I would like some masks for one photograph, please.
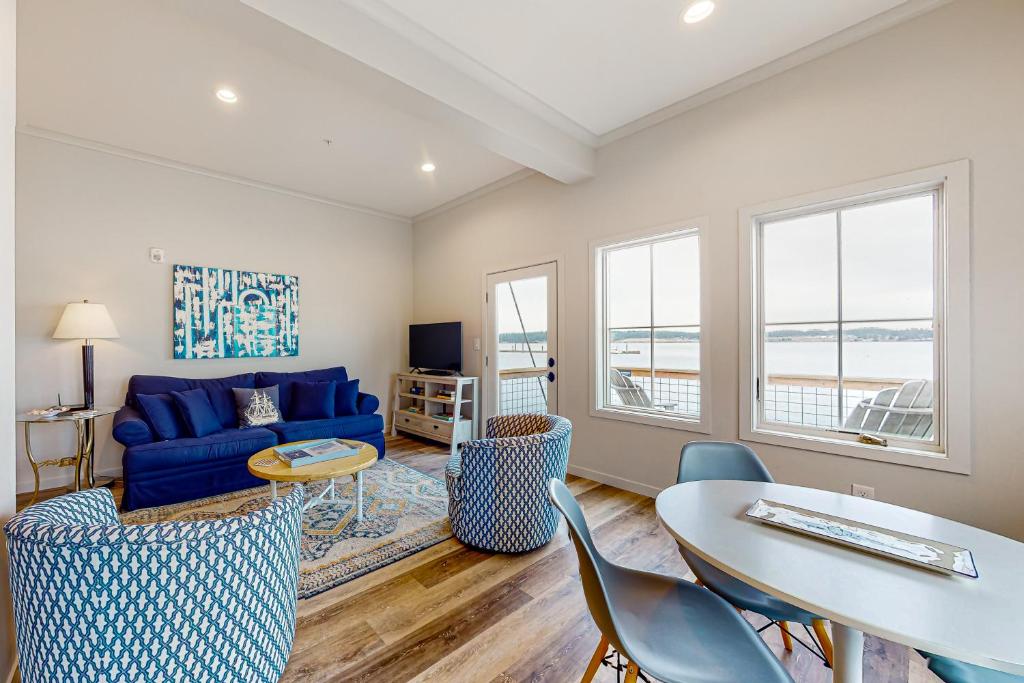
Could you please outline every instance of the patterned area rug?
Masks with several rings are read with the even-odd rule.
[[[311,597],[452,537],[447,511],[448,498],[444,483],[420,472],[385,458],[364,472],[364,518],[361,523],[355,520],[355,489],[350,477],[337,480],[336,500],[323,502],[304,512],[298,595],[300,599]],[[195,521],[241,515],[263,508],[269,503],[269,485],[163,507],[144,509],[122,514],[124,524],[147,524],[168,521]],[[326,482],[315,482],[307,487],[307,495],[319,493],[325,488]],[[287,484],[278,487],[281,495],[291,489]]]

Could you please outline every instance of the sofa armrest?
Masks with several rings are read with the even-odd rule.
[[[115,440],[127,447],[155,442],[155,438],[149,426],[136,410],[126,405],[121,408],[114,416],[112,434]]]
[[[359,392],[357,398],[357,410],[359,415],[367,415],[374,414],[380,406],[380,400],[375,396],[367,393]]]

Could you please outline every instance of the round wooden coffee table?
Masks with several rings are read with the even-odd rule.
[[[322,502],[335,499],[335,478],[351,475],[355,481],[356,495],[356,520],[363,521],[363,481],[362,472],[375,464],[378,458],[378,451],[374,446],[363,442],[351,440],[341,440],[342,442],[360,448],[359,452],[355,455],[298,467],[290,467],[277,456],[274,449],[283,446],[289,446],[312,442],[308,441],[294,442],[264,449],[252,455],[248,461],[248,470],[252,475],[269,481],[271,490],[272,499],[277,499],[277,482],[298,482],[307,483],[312,481],[329,480],[329,484],[321,494],[313,497],[303,506],[304,511]]]

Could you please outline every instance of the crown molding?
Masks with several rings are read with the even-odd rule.
[[[530,177],[539,173],[529,168],[523,168],[516,172],[485,185],[411,218],[414,226],[419,223],[447,212],[457,207]]]
[[[331,206],[354,212],[409,224],[413,221],[410,217],[379,210],[256,180],[137,151],[30,125],[20,125],[15,128],[18,134],[85,149],[202,176]]]
[[[840,31],[782,57],[642,117],[598,136],[597,147],[599,148],[634,134],[796,67],[809,62],[941,7],[953,0],[908,0],[902,4]]]

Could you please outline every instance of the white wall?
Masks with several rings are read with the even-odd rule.
[[[404,359],[403,345],[411,315],[412,241],[410,225],[304,199],[19,133],[17,173],[17,406],[20,411],[55,403],[58,390],[66,400],[81,400],[81,342],[50,339],[65,302],[85,299],[106,304],[122,338],[95,341],[96,404],[120,406],[131,374],[162,374],[191,377],[213,377],[260,370],[298,370],[344,364],[363,390],[386,398],[390,375]],[[172,263],[203,265],[292,274],[300,277],[300,355],[295,358],[172,360]],[[34,450],[47,455],[72,448],[69,425],[41,425],[33,433]],[[110,438],[110,417],[99,420],[97,471],[118,471],[122,448]],[[18,485],[20,491],[32,489],[31,468],[19,452]],[[167,262],[158,266],[147,261],[149,247],[165,248]],[[70,480],[70,470],[49,469],[49,485]]]
[[[1024,421],[1020,417],[1024,360],[1019,341],[1024,337],[1024,250],[1020,202],[1024,194],[1024,40],[1024,3],[1019,0],[959,0],[951,5],[601,149],[595,180],[569,187],[536,175],[415,225],[416,275],[415,314],[417,322],[463,319],[467,339],[481,335],[481,274],[491,268],[533,262],[553,254],[564,254],[566,311],[562,326],[560,411],[576,424],[571,463],[579,471],[649,492],[673,483],[680,446],[696,434],[593,418],[588,415],[588,241],[697,216],[710,218],[711,314],[703,329],[712,348],[713,438],[731,440],[738,436],[738,208],[962,158],[973,160],[973,357],[954,361],[973,363],[975,431],[971,477],[777,447],[755,445],[779,481],[844,491],[854,482],[874,486],[878,498],[945,515],[1024,539]],[[435,276],[438,263],[459,263],[455,278]],[[480,357],[469,351],[468,372],[479,373]]]
[[[0,0],[0,322],[0,436],[0,524],[5,523],[15,510],[15,496],[14,379],[14,329],[11,323],[14,319],[15,186],[16,58],[16,0]],[[7,556],[5,547],[0,553],[0,679],[6,680],[15,663],[7,572]]]

